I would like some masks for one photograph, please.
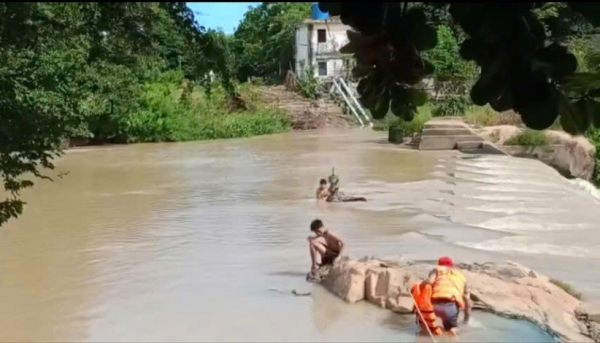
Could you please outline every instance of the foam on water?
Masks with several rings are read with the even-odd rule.
[[[585,223],[565,224],[551,222],[545,222],[535,221],[521,216],[515,215],[511,216],[490,219],[476,225],[476,226],[492,230],[512,232],[520,233],[518,232],[539,231],[562,231],[582,229],[588,227]]]
[[[594,233],[593,223],[600,221],[600,213],[598,206],[600,198],[600,192],[589,182],[582,180],[566,180],[554,170],[538,161],[498,156],[482,156],[477,158],[465,160],[459,157],[454,160],[450,159],[438,167],[447,172],[436,172],[433,176],[445,180],[455,180],[452,192],[442,194],[446,203],[453,203],[454,206],[437,208],[446,212],[455,223],[511,234],[503,237],[491,237],[478,241],[477,237],[486,237],[475,232],[459,234],[461,230],[466,232],[470,230],[468,226],[461,229],[448,225],[445,230],[441,228],[434,230],[424,228],[423,232],[432,232],[446,236],[447,240],[461,246],[480,250],[525,255],[547,255],[559,257],[600,258],[600,237]],[[469,239],[465,239],[464,235],[470,235]]]
[[[516,206],[510,206],[495,204],[486,204],[478,206],[471,206],[466,209],[477,211],[485,212],[506,214],[510,215],[523,214],[548,214],[560,212],[566,212],[567,210],[556,209],[550,208],[544,208],[538,207],[538,208],[527,206],[523,206],[523,202],[519,202],[514,204]]]
[[[569,182],[593,197],[596,200],[600,200],[600,191],[591,183],[589,181],[577,178],[578,179],[568,180]]]
[[[511,195],[495,194],[494,193],[490,194],[466,195],[461,195],[462,197],[472,199],[489,202],[512,202],[528,200],[533,198],[528,198],[524,195]]]
[[[518,236],[510,236],[497,239],[475,243],[469,242],[456,242],[456,244],[471,248],[491,251],[514,252],[529,254],[540,254],[569,257],[590,258],[600,258],[600,252],[593,250],[577,246],[567,246],[555,244],[542,243],[538,243],[526,237]]]

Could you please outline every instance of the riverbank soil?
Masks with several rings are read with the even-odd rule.
[[[356,126],[355,120],[349,116],[344,114],[342,109],[332,101],[328,99],[324,99],[316,100],[308,99],[294,92],[286,90],[284,85],[276,86],[263,86],[259,88],[263,98],[264,103],[269,106],[273,106],[282,109],[290,116],[292,127],[295,130],[303,130],[333,128],[348,128]]]

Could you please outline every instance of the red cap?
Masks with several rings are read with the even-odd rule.
[[[438,261],[438,265],[441,266],[453,267],[453,261],[450,257],[444,256],[446,257],[440,257]]]

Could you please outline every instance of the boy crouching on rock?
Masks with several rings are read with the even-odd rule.
[[[310,229],[316,236],[308,236],[309,247],[311,260],[311,274],[320,267],[327,265],[332,265],[338,262],[344,246],[343,241],[325,228],[323,223],[320,219],[316,219],[311,222]],[[320,257],[320,264],[317,264],[317,253]]]

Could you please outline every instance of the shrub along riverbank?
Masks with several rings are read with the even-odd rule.
[[[71,136],[72,145],[79,145],[111,143],[170,142],[181,141],[238,138],[285,132],[290,130],[290,121],[286,113],[278,109],[267,106],[262,102],[262,98],[255,87],[249,84],[243,84],[238,87],[247,109],[243,110],[231,110],[223,89],[219,84],[213,84],[209,93],[202,87],[194,87],[178,72],[167,72],[141,86],[137,97],[129,98],[128,103],[129,111],[124,115],[108,120],[100,127],[96,126],[95,118],[86,122],[80,130]]]

